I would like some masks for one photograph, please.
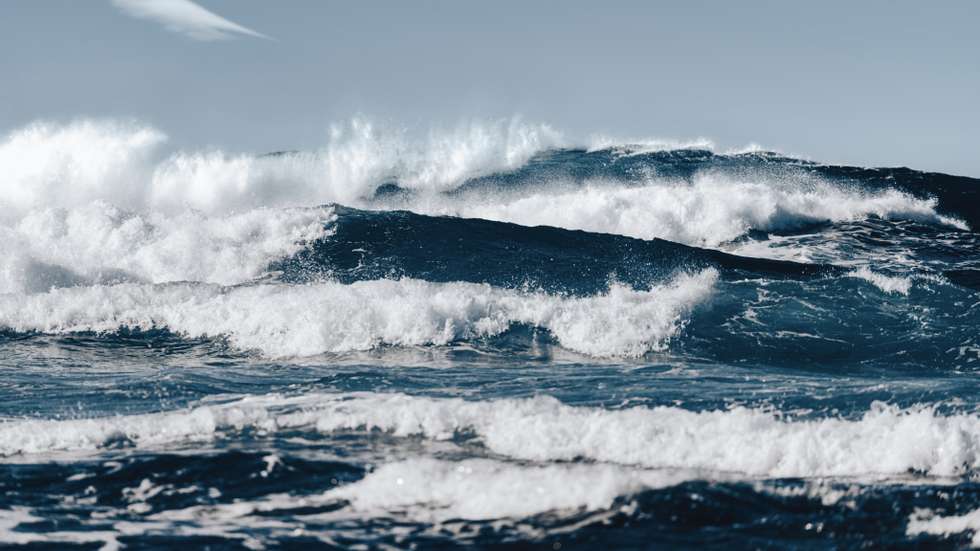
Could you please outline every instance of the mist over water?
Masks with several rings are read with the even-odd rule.
[[[346,547],[642,546],[653,540],[678,547],[701,545],[754,547],[961,546],[978,544],[980,500],[980,332],[980,180],[908,169],[835,166],[764,150],[715,151],[708,142],[596,137],[579,144],[551,126],[516,119],[468,122],[419,134],[359,119],[333,126],[321,149],[253,154],[172,150],[164,130],[133,121],[36,122],[0,138],[0,485],[0,543],[89,548],[198,546],[264,548],[312,545]]]

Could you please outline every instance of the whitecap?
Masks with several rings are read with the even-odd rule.
[[[380,346],[445,345],[455,341],[499,335],[515,324],[526,324],[549,330],[565,348],[590,355],[636,357],[654,350],[663,350],[686,322],[692,309],[709,297],[719,274],[711,268],[696,274],[682,274],[666,284],[640,291],[615,283],[603,294],[585,297],[566,297],[536,292],[525,292],[473,283],[435,283],[412,279],[363,281],[347,284],[330,281],[306,285],[264,284],[229,287],[194,283],[176,283],[163,285],[121,284],[53,289],[45,293],[0,295],[0,327],[21,331],[35,331],[47,333],[112,332],[125,328],[146,330],[163,328],[188,337],[223,337],[241,349],[257,351],[272,357],[290,357],[373,349]]]

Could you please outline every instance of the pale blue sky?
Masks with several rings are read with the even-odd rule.
[[[521,116],[529,122],[546,122],[574,139],[600,133],[630,137],[711,138],[723,149],[753,142],[818,160],[873,165],[894,165],[980,176],[980,2],[602,2],[336,1],[199,0],[199,5],[272,40],[239,34],[228,40],[204,41],[168,29],[152,19],[134,17],[108,0],[9,0],[0,4],[0,131],[5,132],[36,119],[69,120],[80,116],[138,118],[166,131],[176,148],[212,146],[238,151],[314,148],[325,144],[327,124],[361,114],[383,122],[423,129],[467,119]]]

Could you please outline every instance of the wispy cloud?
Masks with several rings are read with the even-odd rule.
[[[184,34],[194,39],[206,41],[228,39],[240,34],[260,38],[270,39],[270,37],[226,19],[189,0],[112,0],[112,3],[130,16],[155,21],[172,31]]]

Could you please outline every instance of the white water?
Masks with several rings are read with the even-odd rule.
[[[420,139],[399,128],[385,128],[360,119],[332,127],[325,147],[310,153],[262,156],[229,153],[218,150],[165,152],[166,135],[158,130],[135,122],[84,120],[66,124],[39,122],[14,131],[0,142],[0,195],[4,202],[0,220],[14,220],[37,208],[82,206],[99,199],[123,208],[174,211],[191,208],[208,213],[236,212],[251,208],[309,206],[332,202],[351,203],[371,196],[378,186],[394,179],[407,188],[431,191],[451,189],[468,178],[519,167],[538,151],[562,145],[560,134],[546,125],[528,125],[518,119],[463,123],[447,129],[434,129]]]
[[[622,156],[628,156],[667,151],[691,149],[715,150],[714,142],[705,138],[700,138],[686,141],[680,140],[649,138],[625,138],[603,134],[598,134],[590,137],[586,151],[593,152],[611,150]]]
[[[963,222],[937,214],[935,200],[918,199],[896,190],[868,193],[845,189],[828,183],[787,181],[758,175],[755,180],[735,180],[726,176],[704,173],[696,176],[693,182],[675,182],[653,179],[640,186],[625,187],[619,184],[597,183],[585,185],[556,186],[522,195],[496,195],[483,197],[467,194],[460,200],[453,198],[429,198],[408,206],[419,212],[503,221],[529,226],[544,225],[648,239],[659,238],[696,246],[715,247],[740,237],[752,229],[767,231],[794,229],[812,223],[828,221],[836,222],[860,220],[870,216],[919,220],[965,228]]]
[[[156,152],[166,140],[166,136],[158,130],[141,124],[106,121],[80,121],[66,125],[36,123],[12,132],[0,142],[0,194],[2,205],[0,220],[13,220],[35,208],[76,206],[98,199],[110,200],[123,207],[141,206],[147,178],[147,168],[152,165]]]
[[[741,407],[726,411],[694,412],[675,407],[637,408],[617,411],[570,407],[548,398],[486,402],[472,402],[380,395],[351,400],[315,417],[319,431],[332,431],[345,428],[376,428],[402,436],[417,434],[432,438],[447,438],[459,431],[473,431],[491,451],[516,458],[540,461],[585,459],[653,468],[685,468],[732,472],[771,477],[847,476],[905,474],[909,469],[940,476],[960,474],[980,468],[980,419],[975,415],[940,416],[929,408],[903,410],[879,404],[858,420],[828,419],[800,421],[779,418],[768,412]]]
[[[544,188],[520,194],[466,193],[460,201],[438,193],[455,189],[471,178],[519,168],[538,152],[568,145],[552,127],[524,123],[518,119],[463,123],[454,127],[432,130],[421,138],[406,131],[356,119],[345,125],[334,125],[324,147],[307,153],[258,156],[219,151],[165,151],[166,135],[151,127],[132,122],[82,121],[67,124],[37,123],[10,133],[0,144],[0,221],[12,225],[44,208],[89,208],[92,201],[102,201],[129,211],[179,214],[190,208],[209,215],[244,212],[261,207],[306,207],[330,202],[370,208],[404,207],[416,211],[486,218],[529,225],[541,224],[644,238],[662,238],[700,246],[716,246],[741,236],[750,229],[779,230],[813,222],[858,220],[871,216],[912,219],[963,227],[963,222],[936,214],[936,203],[893,190],[868,193],[815,180],[762,172],[739,178],[707,172],[697,174],[692,182],[678,182],[643,174],[633,186],[600,182],[567,184],[552,182]],[[391,181],[420,195],[396,206],[372,199],[376,188]],[[710,142],[647,142],[639,151],[677,147],[708,147]],[[617,141],[605,137],[592,145],[614,148]]]
[[[960,515],[951,515],[947,516],[939,515],[927,510],[919,510],[910,517],[906,531],[907,535],[912,536],[927,534],[941,536],[948,536],[968,532],[972,534],[971,547],[980,549],[980,509]]]
[[[121,327],[144,329],[164,328],[188,337],[222,336],[240,349],[255,350],[276,358],[370,349],[380,346],[444,345],[456,340],[498,335],[517,322],[547,329],[568,349],[596,356],[640,356],[651,350],[662,350],[684,324],[691,310],[710,296],[718,272],[707,270],[696,275],[682,275],[669,283],[643,292],[615,283],[607,293],[591,297],[573,298],[512,290],[471,283],[434,283],[412,279],[362,281],[347,285],[335,282],[300,285],[267,284],[233,287],[191,283],[98,285],[57,289],[30,295],[12,294],[0,295],[0,327],[21,331],[52,333],[117,331]]]
[[[148,535],[209,535],[237,540],[252,548],[263,548],[262,539],[302,534],[310,524],[329,523],[338,530],[366,517],[393,517],[403,521],[435,524],[451,531],[461,521],[494,521],[496,527],[517,524],[530,515],[591,513],[579,523],[600,522],[618,510],[610,510],[618,497],[642,491],[670,486],[691,479],[692,473],[638,470],[612,465],[526,465],[505,461],[482,459],[448,461],[425,458],[410,458],[380,466],[359,481],[322,493],[305,495],[269,494],[257,498],[155,511],[137,520],[119,520],[112,517],[91,519],[89,530],[31,533],[13,530],[19,525],[40,520],[25,509],[0,513],[0,543],[48,542],[104,542],[107,548],[117,548],[119,536]],[[138,486],[123,489],[129,512],[150,512],[147,501],[160,493],[181,491],[170,485],[158,485],[145,478]],[[324,508],[342,501],[348,502],[343,508],[326,513],[301,514],[285,519],[281,514],[304,508]],[[331,544],[330,533],[311,531],[309,535]],[[628,514],[631,507],[626,503],[617,509]]]
[[[849,276],[867,281],[886,293],[893,294],[908,295],[912,286],[912,281],[911,277],[890,276],[872,271],[866,267],[862,267],[849,273]]]
[[[526,465],[482,459],[470,459],[457,462],[420,458],[400,461],[383,465],[360,481],[326,492],[326,498],[349,500],[351,512],[361,515],[386,516],[395,511],[406,511],[412,521],[431,523],[454,519],[485,520],[504,518],[521,518],[550,511],[575,510],[595,511],[609,509],[618,497],[646,490],[668,487],[692,478],[691,474],[633,469],[615,465],[568,464]]]
[[[275,358],[396,346],[437,345],[500,334],[516,323],[547,329],[567,349],[596,356],[637,356],[665,348],[712,293],[717,274],[710,270],[641,292],[616,284],[598,297],[572,298],[465,283],[432,283],[410,280],[301,285],[241,284],[261,277],[271,261],[296,253],[309,241],[329,236],[333,209],[312,206],[331,201],[379,209],[393,206],[370,198],[378,185],[393,180],[421,194],[405,205],[413,210],[671,240],[702,246],[721,246],[753,229],[781,230],[823,220],[844,221],[876,216],[966,226],[936,213],[936,203],[893,191],[866,193],[817,181],[798,182],[760,173],[740,179],[703,172],[687,183],[644,176],[633,188],[609,182],[551,183],[547,193],[438,195],[473,177],[518,168],[537,152],[563,143],[551,128],[512,121],[465,124],[418,139],[359,120],[333,129],[326,146],[310,153],[260,157],[219,151],[166,152],[166,137],[160,131],[135,123],[85,121],[68,125],[36,124],[8,135],[0,149],[0,327],[54,333],[164,327],[190,337],[221,336],[235,346]],[[865,481],[916,471],[933,476],[975,476],[980,468],[980,417],[974,414],[944,415],[929,407],[906,409],[877,405],[859,418],[799,420],[757,409],[696,412],[677,407],[618,410],[567,406],[549,397],[481,402],[378,394],[308,395],[295,397],[265,396],[160,413],[91,419],[10,420],[0,423],[0,456],[98,450],[125,442],[141,448],[175,447],[237,436],[237,430],[384,431],[393,435],[447,441],[464,434],[499,459],[406,459],[379,466],[360,481],[314,497],[270,496],[266,503],[240,502],[156,513],[145,522],[113,522],[113,532],[27,532],[12,529],[41,519],[22,511],[0,511],[0,541],[7,543],[103,541],[112,547],[118,534],[173,533],[237,537],[259,546],[238,528],[263,529],[277,522],[256,514],[273,507],[346,499],[353,517],[399,515],[418,522],[517,518],[557,510],[606,511],[619,497],[693,478],[847,477]],[[921,511],[909,519],[908,534],[953,534],[980,531],[977,512],[948,517]],[[862,268],[850,273],[888,293],[908,295],[914,278],[891,277]],[[641,142],[618,150],[621,155],[711,144]],[[149,482],[123,492],[135,512],[155,489]],[[285,534],[303,527],[302,521],[274,526]],[[837,490],[813,494],[827,502],[840,498]]]
[[[785,477],[862,477],[903,476],[912,470],[935,476],[959,476],[980,471],[980,416],[973,414],[939,414],[931,406],[902,409],[878,403],[858,419],[822,418],[796,421],[765,410],[745,408],[697,412],[677,407],[635,408],[619,410],[565,405],[551,397],[482,401],[387,394],[356,393],[352,394],[311,394],[289,397],[270,395],[164,413],[83,420],[25,420],[0,423],[0,451],[3,455],[96,449],[114,440],[126,439],[139,446],[178,443],[216,438],[225,431],[251,427],[270,432],[302,428],[327,433],[350,430],[381,430],[399,437],[418,436],[442,441],[463,433],[472,435],[491,452],[515,459],[542,462],[566,461],[581,458],[604,463],[654,469],[703,470],[702,476]]]
[[[431,191],[447,189],[472,176],[518,167],[536,152],[559,144],[560,136],[549,127],[513,121],[469,122],[450,129],[431,131],[425,139],[416,140],[402,130],[381,127],[359,120],[332,128],[325,148],[311,153],[256,157],[219,151],[165,152],[167,137],[157,129],[135,122],[83,120],[67,124],[39,122],[12,132],[0,141],[0,271],[0,293],[38,293],[52,288],[115,282],[159,283],[184,280],[235,285],[261,276],[271,261],[294,254],[310,241],[327,236],[332,211],[314,206],[332,202],[363,204],[383,182],[396,179],[404,186]]]
[[[126,211],[100,201],[73,208],[47,208],[32,211],[13,225],[0,225],[0,254],[5,260],[0,266],[0,293],[29,293],[46,291],[51,288],[119,281],[158,283],[173,281],[202,281],[229,285],[251,280],[261,275],[274,260],[294,254],[310,241],[327,236],[334,216],[331,208],[289,209],[258,208],[237,214],[207,216],[197,211],[184,211],[171,215],[156,212],[142,213]]]

